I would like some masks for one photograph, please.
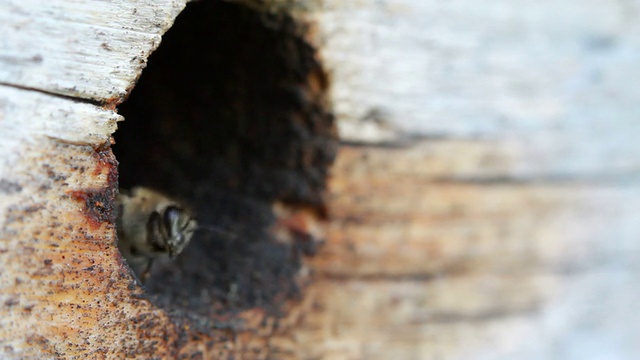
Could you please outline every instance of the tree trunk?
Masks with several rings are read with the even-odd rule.
[[[295,1],[193,2],[173,1],[108,2],[0,1],[0,302],[0,358],[101,358],[394,359],[568,359],[633,358],[640,350],[639,272],[640,246],[638,169],[640,96],[638,5],[615,2],[508,2],[492,0],[479,5],[412,0],[391,2]],[[118,187],[149,186],[183,199],[197,210],[201,224],[219,227],[232,236],[201,234],[176,261],[156,263],[148,283],[141,286],[118,251],[115,224]]]

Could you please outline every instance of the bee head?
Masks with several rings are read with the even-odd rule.
[[[157,210],[152,213],[147,224],[147,230],[148,242],[152,247],[155,252],[168,254],[171,258],[180,254],[190,241],[195,231],[198,227],[195,219],[193,219],[189,211],[176,206],[170,205],[165,208],[161,215]]]

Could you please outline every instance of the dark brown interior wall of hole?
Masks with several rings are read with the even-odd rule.
[[[163,38],[162,44],[149,60],[148,66],[128,100],[119,109],[127,119],[117,134],[118,143],[116,147],[122,160],[121,183],[124,187],[142,182],[183,194],[197,194],[201,186],[230,189],[260,198],[320,204],[328,169],[334,158],[336,134],[332,115],[326,111],[323,96],[326,85],[325,75],[315,58],[315,50],[301,38],[303,29],[287,16],[259,14],[235,5],[212,1],[190,4]]]
[[[337,144],[334,120],[325,103],[326,76],[316,58],[315,50],[303,39],[305,28],[286,15],[258,13],[237,5],[216,1],[191,2],[163,38],[161,46],[152,55],[138,83],[119,111],[125,118],[115,136],[114,151],[120,163],[120,186],[124,188],[140,185],[149,186],[186,200],[197,212],[200,223],[218,226],[234,234],[232,237],[201,232],[176,262],[155,265],[147,288],[162,306],[186,308],[199,314],[222,313],[230,309],[272,305],[297,292],[295,280],[299,257],[295,244],[274,243],[267,231],[274,219],[270,204],[275,200],[314,207],[322,212],[323,198],[329,168],[333,161]]]

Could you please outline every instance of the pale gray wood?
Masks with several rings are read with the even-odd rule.
[[[323,59],[332,76],[331,94],[338,118],[342,137],[348,140],[377,142],[401,137],[400,132],[414,136],[474,139],[490,141],[498,146],[506,142],[518,160],[506,175],[519,177],[550,176],[609,176],[623,174],[637,176],[640,133],[640,90],[640,71],[637,65],[640,54],[640,3],[636,1],[516,1],[494,0],[477,3],[461,0],[443,2],[431,0],[349,1],[325,0],[314,18],[318,22],[316,35]]]
[[[183,0],[142,1],[92,1],[77,0],[73,1],[1,0],[0,8],[0,83],[102,102],[112,99],[121,99],[145,66],[147,57],[160,44],[161,36],[171,25],[174,19],[186,4]]]

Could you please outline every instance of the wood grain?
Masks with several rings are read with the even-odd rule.
[[[267,317],[263,308],[247,309],[233,316],[244,321],[240,328],[218,319],[183,318],[153,304],[136,282],[117,251],[112,204],[118,186],[117,161],[108,147],[120,117],[113,108],[133,86],[149,56],[186,3],[182,1],[0,1],[0,331],[0,357],[10,359],[37,358],[157,358],[336,359],[634,359],[640,351],[639,239],[640,98],[637,62],[640,52],[639,5],[633,1],[488,1],[479,6],[460,1],[245,1],[261,11],[288,11],[306,27],[305,39],[314,45],[330,80],[327,96],[335,112],[343,141],[331,175],[323,227],[327,242],[316,256],[306,258],[302,271],[312,280],[297,299],[282,300],[281,317]]]
[[[94,1],[5,1],[0,2],[0,28],[5,35],[0,46],[0,84],[9,85],[100,102],[119,102],[126,94],[144,67],[148,56],[160,44],[161,36],[171,25],[174,19],[185,5],[184,1],[137,2],[121,1],[104,2]]]

